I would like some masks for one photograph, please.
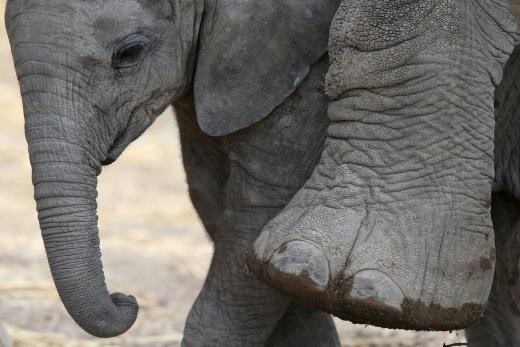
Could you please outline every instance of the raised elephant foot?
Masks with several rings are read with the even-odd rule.
[[[427,220],[426,210],[420,213],[405,206],[373,210],[355,223],[355,211],[341,216],[342,211],[318,205],[312,212],[291,210],[288,215],[281,215],[289,224],[271,224],[257,242],[249,258],[250,268],[265,282],[283,293],[354,323],[369,324],[383,327],[418,330],[452,330],[461,329],[478,323],[485,309],[485,304],[491,287],[495,255],[492,232],[456,234],[447,227],[439,236],[427,226],[421,227],[420,220]],[[400,211],[404,215],[398,220],[392,220],[391,214],[396,214]],[[414,230],[405,230],[405,223],[413,224]],[[393,227],[391,222],[398,222]],[[309,214],[313,216],[300,218]]]
[[[328,95],[334,100],[329,106],[328,115],[330,123],[322,157],[310,178],[283,211],[265,227],[249,257],[249,266],[262,280],[286,294],[350,321],[384,327],[420,330],[455,330],[477,324],[483,314],[492,284],[495,260],[494,237],[490,211],[493,170],[494,86],[501,79],[502,69],[513,47],[514,20],[502,0],[411,1],[349,0],[341,4],[331,27],[329,55],[331,59],[326,85]]]

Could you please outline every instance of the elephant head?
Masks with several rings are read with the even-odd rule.
[[[134,139],[138,137],[168,105],[181,96],[193,94],[200,128],[210,135],[223,135],[247,126],[263,118],[297,88],[309,70],[309,66],[320,58],[327,50],[328,27],[337,6],[337,1],[289,0],[249,1],[157,0],[72,1],[62,0],[8,0],[5,19],[22,96],[35,196],[42,235],[53,278],[59,294],[70,315],[87,332],[98,337],[111,337],[122,333],[131,327],[137,316],[138,306],[134,297],[119,293],[109,294],[102,269],[96,213],[97,179],[103,166],[112,163]]]

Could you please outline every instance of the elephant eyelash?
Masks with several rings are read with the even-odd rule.
[[[118,48],[114,52],[112,58],[112,67],[117,70],[128,69],[134,67],[145,58],[149,50],[150,46],[150,40],[145,36],[141,34],[132,34],[123,39]]]
[[[122,48],[116,54],[114,63],[119,67],[126,67],[126,65],[132,65],[139,61],[144,55],[145,45],[138,43],[136,44],[132,44]]]

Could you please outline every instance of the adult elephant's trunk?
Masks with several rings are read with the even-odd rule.
[[[94,130],[99,121],[95,115],[90,116],[89,107],[77,103],[82,99],[71,85],[56,78],[43,77],[38,73],[23,74],[23,66],[17,66],[21,84],[26,122],[26,136],[28,142],[39,222],[52,275],[59,294],[68,312],[82,328],[91,334],[100,337],[110,337],[118,335],[130,328],[136,319],[138,308],[136,300],[119,293],[108,294],[101,263],[96,209],[97,185],[97,176],[101,170],[100,162],[106,158],[107,145],[102,139],[104,134]],[[43,64],[25,63],[25,67],[36,66],[42,68]],[[76,106],[71,104],[71,100],[76,100]]]

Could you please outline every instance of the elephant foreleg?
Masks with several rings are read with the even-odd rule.
[[[285,314],[277,325],[275,330],[266,342],[264,346],[271,347],[299,347],[304,346],[325,347],[340,346],[339,340],[331,315],[313,308],[306,307],[296,302],[291,302]]]
[[[299,89],[263,121],[245,130],[225,137],[215,138],[208,137],[198,130],[193,112],[186,105],[176,105],[184,159],[192,201],[215,244],[215,252],[204,286],[187,319],[183,342],[184,346],[264,346],[289,346],[296,341],[319,341],[319,346],[338,346],[339,342],[331,320],[328,315],[290,303],[289,299],[257,280],[246,267],[245,255],[265,224],[283,208],[308,177],[321,152],[327,121],[325,115],[327,101],[322,89],[323,79],[327,66],[325,57],[312,70]]]

